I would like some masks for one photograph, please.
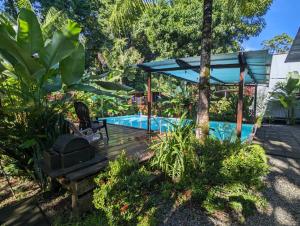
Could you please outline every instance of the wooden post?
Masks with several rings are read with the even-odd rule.
[[[147,129],[148,133],[151,133],[151,114],[152,100],[151,83],[151,72],[148,72],[148,76],[147,85],[148,86],[147,93],[147,107],[148,113],[147,117],[148,115],[147,122]]]
[[[253,108],[254,112],[253,115],[254,117],[253,122],[254,120],[254,124],[256,119],[257,105],[257,83],[255,86],[254,101],[254,110]]]
[[[240,70],[240,76],[239,87],[238,98],[237,115],[237,125],[236,129],[237,137],[240,138],[241,138],[242,125],[243,115],[243,100],[244,82],[244,78],[245,66],[243,65],[241,65]]]

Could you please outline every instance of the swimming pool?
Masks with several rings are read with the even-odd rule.
[[[147,116],[143,115],[128,115],[126,116],[109,117],[105,118],[109,124],[122,125],[136,128],[147,129]],[[235,133],[236,127],[236,123],[223,122],[215,121],[210,121],[210,134],[222,140],[231,138]],[[177,118],[153,117],[152,115],[151,120],[151,130],[155,131],[164,132],[168,131],[172,128],[171,123],[175,123],[180,120]],[[243,141],[249,138],[252,132],[254,124],[242,124],[242,134],[241,138]]]

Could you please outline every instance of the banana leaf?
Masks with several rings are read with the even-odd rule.
[[[48,93],[59,91],[62,87],[62,81],[60,76],[58,74],[57,76],[47,79],[45,83],[43,85],[43,89]]]
[[[8,14],[4,13],[0,13],[0,24],[4,25],[6,28],[9,34],[13,37],[15,37],[16,33],[15,29],[13,27],[14,24],[16,24],[16,20],[15,22]]]
[[[34,13],[30,10],[23,8],[22,8],[19,15],[18,22],[17,41],[20,47],[26,49],[31,55],[40,51],[43,47],[43,38],[41,29],[37,18]]]
[[[79,37],[78,36],[80,31],[80,29],[79,25],[74,22],[69,22],[69,25],[65,28],[64,32],[55,32],[50,42],[48,42],[46,46],[41,53],[41,58],[43,61],[47,69],[51,68],[62,60],[71,55],[73,51],[77,48],[78,44],[78,40],[74,40]]]
[[[95,81],[96,84],[104,88],[104,89],[113,90],[118,90],[129,91],[134,90],[131,87],[124,85],[116,83],[104,81]]]
[[[81,78],[84,72],[85,66],[85,53],[84,48],[82,44],[79,44],[75,51],[73,51],[71,55],[70,55],[66,58],[62,60],[59,66],[61,71],[62,80],[66,85],[70,85],[78,82]]]
[[[69,91],[83,91],[93,93],[99,95],[109,96],[118,98],[123,99],[123,97],[113,94],[113,93],[101,90],[89,85],[85,84],[73,84],[65,88]]]
[[[42,67],[37,59],[32,58],[31,54],[25,50],[21,48],[18,44],[9,34],[5,26],[1,24],[0,25],[0,53],[3,57],[3,54],[4,50],[6,52],[17,61],[18,61],[18,63],[23,65],[28,74],[33,74],[37,71]],[[7,60],[13,65],[17,62],[12,62],[10,61],[11,57],[10,59],[5,59]]]

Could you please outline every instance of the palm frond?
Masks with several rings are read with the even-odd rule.
[[[109,20],[111,27],[112,32],[117,35],[119,35],[125,33],[129,29],[127,28],[132,26],[132,25],[137,19],[146,9],[147,8],[153,5],[153,1],[135,0],[126,0],[122,1],[119,1],[114,7],[110,17]]]
[[[60,29],[65,26],[66,22],[67,22],[67,18],[66,14],[61,11],[60,11],[53,7],[50,7],[45,17],[41,26],[42,28],[43,34],[46,39],[50,37],[53,32],[54,31]]]
[[[17,0],[16,3],[19,10],[23,8],[24,8],[28,9],[33,10],[31,3],[29,0]]]

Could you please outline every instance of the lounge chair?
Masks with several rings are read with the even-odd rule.
[[[101,132],[99,130],[95,132],[90,128],[88,128],[84,130],[79,130],[74,123],[67,119],[65,120],[67,121],[72,134],[85,138],[89,143],[93,145],[103,140],[103,136]]]
[[[79,120],[79,130],[83,131],[87,129],[91,129],[93,133],[96,133],[98,131],[101,133],[100,131],[103,127],[105,130],[107,141],[108,143],[109,138],[108,133],[106,120],[105,119],[103,120],[92,121],[89,114],[89,110],[87,106],[82,102],[78,101],[77,100],[74,104],[75,111]]]

